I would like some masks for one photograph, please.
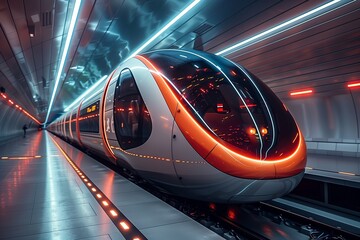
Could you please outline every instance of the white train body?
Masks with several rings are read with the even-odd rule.
[[[275,198],[288,193],[299,183],[303,175],[306,161],[305,143],[295,122],[287,110],[270,90],[244,69],[223,58],[200,52],[180,50],[160,50],[131,58],[115,69],[98,91],[84,98],[82,102],[50,125],[48,129],[67,140],[104,157],[115,164],[128,168],[163,190],[179,196],[207,201],[236,203],[257,201]],[[243,81],[244,87],[240,86]]]

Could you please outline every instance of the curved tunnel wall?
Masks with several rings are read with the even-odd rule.
[[[3,143],[23,136],[23,130],[22,128],[24,124],[26,124],[28,128],[27,132],[35,131],[37,128],[37,124],[35,123],[29,118],[25,115],[19,111],[13,108],[1,101],[0,102],[0,144],[4,144]]]
[[[360,34],[358,28],[360,21],[358,17],[360,9],[359,3],[353,3],[319,17],[317,22],[309,21],[292,30],[283,32],[230,56],[232,60],[242,64],[260,78],[274,91],[290,110],[300,127],[307,143],[308,152],[339,156],[360,157],[360,88],[349,89],[346,84],[360,81]],[[312,89],[314,93],[310,95],[298,96],[289,96],[290,91]],[[360,170],[360,165],[355,167]]]
[[[307,147],[309,152],[331,155],[336,155],[356,157],[360,157],[360,139],[359,135],[360,127],[359,122],[360,114],[360,89],[358,90],[339,91],[335,93],[321,94],[311,96],[298,99],[294,98],[292,99],[288,98],[283,100],[297,121],[307,142]]]

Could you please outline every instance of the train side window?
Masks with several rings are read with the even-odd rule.
[[[76,130],[76,113],[74,113],[73,115],[72,113],[71,122],[71,131],[75,132]]]
[[[120,75],[115,89],[114,102],[114,122],[116,135],[121,148],[126,149],[137,147],[145,143],[151,134],[152,126],[150,115],[141,96],[132,73],[129,69],[124,69]]]
[[[87,132],[98,133],[99,131],[99,106],[100,102],[99,100],[89,105],[81,110],[80,109],[79,124],[79,128],[80,132]]]

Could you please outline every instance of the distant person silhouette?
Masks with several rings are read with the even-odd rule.
[[[24,132],[24,135],[23,135],[25,139],[26,135],[27,126],[28,125],[24,124],[23,128],[22,128]]]

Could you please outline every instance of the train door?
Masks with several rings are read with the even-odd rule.
[[[151,121],[149,113],[141,96],[132,73],[129,69],[123,69],[112,85],[109,91],[109,96],[112,96],[113,102],[111,114],[107,120],[109,123],[111,115],[111,120],[110,130],[115,132],[108,135],[112,136],[111,140],[116,140],[116,143],[112,142],[114,145],[119,146],[114,149],[116,156],[120,159],[119,164],[129,165],[133,168],[137,168],[136,166],[138,158],[135,156],[145,156],[145,154],[135,154],[137,148],[143,145],[149,137],[151,133]]]
[[[66,116],[64,116],[62,120],[62,132],[64,137],[66,138],[67,137],[66,132]]]
[[[106,155],[110,161],[116,163],[117,157],[114,151],[118,147],[113,126],[113,115],[112,117],[113,109],[113,97],[114,87],[116,80],[118,76],[118,69],[113,71],[113,72],[106,82],[104,88],[104,90],[101,101],[100,114],[100,133],[102,137],[103,144]]]
[[[177,184],[178,182],[171,157],[171,128],[173,119],[164,99],[150,72],[144,67],[130,69],[128,68],[123,69],[116,83],[114,91],[114,106],[113,111],[115,132],[119,147],[115,152],[121,158],[126,159],[134,169],[144,177],[160,183]],[[139,64],[139,60],[132,60],[132,65]]]
[[[151,134],[152,127],[150,115],[137,87],[134,79],[129,69],[124,69],[121,74],[115,90],[115,105],[114,103],[115,125],[118,127],[115,132],[118,141],[122,149],[136,148],[144,144]]]
[[[213,173],[213,169],[199,154],[194,148],[198,146],[192,146],[183,134],[187,134],[187,138],[192,138],[192,134],[196,134],[196,127],[199,128],[199,125],[194,122],[188,122],[188,118],[183,116],[187,114],[185,108],[180,104],[178,104],[176,113],[175,114],[175,120],[173,126],[172,151],[174,161],[176,169],[178,176],[181,180],[184,185],[192,185],[195,183],[200,186],[209,182],[209,176],[214,177]],[[178,124],[188,124],[188,131],[183,133],[179,128]],[[209,143],[208,148],[209,153],[214,146]],[[200,146],[205,143],[199,143]]]
[[[73,110],[70,110],[69,115],[68,125],[69,133],[71,141],[73,141],[72,127],[73,115]]]

